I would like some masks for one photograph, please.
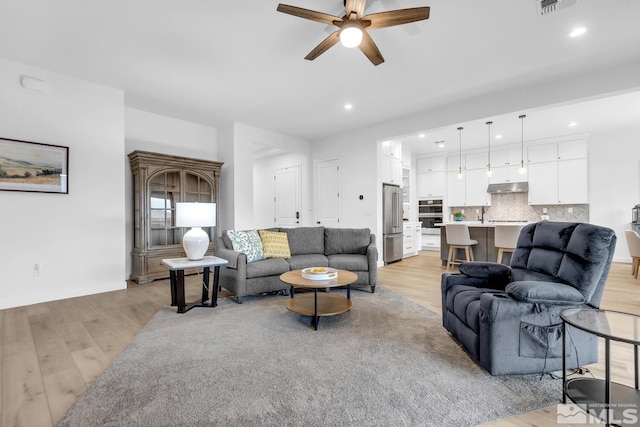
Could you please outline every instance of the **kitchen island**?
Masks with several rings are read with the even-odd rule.
[[[525,225],[529,222],[511,221],[487,221],[483,222],[479,221],[450,221],[435,225],[441,227],[441,232],[440,236],[441,242],[440,248],[442,265],[446,267],[449,251],[449,246],[446,241],[446,224],[466,224],[469,228],[470,238],[479,241],[477,245],[472,246],[473,254],[475,261],[485,261],[496,262],[497,258],[498,250],[495,246],[494,234],[496,225]],[[511,253],[505,253],[502,261],[509,265],[511,257]],[[459,254],[455,255],[457,259],[464,258],[460,249]]]

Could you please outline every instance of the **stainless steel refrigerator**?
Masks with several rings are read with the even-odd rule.
[[[400,260],[403,254],[403,217],[402,192],[399,186],[383,184],[383,260],[385,264]]]

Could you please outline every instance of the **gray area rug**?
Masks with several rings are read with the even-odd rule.
[[[162,308],[59,422],[58,426],[167,426],[171,425],[228,426],[470,426],[561,402],[562,381],[540,376],[511,376],[493,377],[478,367],[442,327],[440,316],[379,285],[375,293],[352,291],[353,308],[350,312],[321,320],[318,332],[309,327],[309,318],[291,313],[284,306],[287,296],[248,297],[241,306],[230,300],[221,300],[217,309],[197,308],[179,316],[173,308]]]

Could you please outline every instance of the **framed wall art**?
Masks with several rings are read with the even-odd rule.
[[[0,138],[0,190],[36,192],[57,193],[68,194],[68,165],[69,147],[17,140]]]

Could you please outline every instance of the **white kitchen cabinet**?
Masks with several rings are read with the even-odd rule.
[[[402,145],[400,141],[396,141],[390,140],[392,141],[382,141],[382,155],[392,157],[397,159],[401,161],[402,159]]]
[[[467,170],[474,169],[485,169],[486,171],[488,160],[488,152],[483,152],[485,153],[481,153],[469,154],[465,155],[465,164]]]
[[[488,182],[488,178],[484,169],[475,169],[473,170],[465,170],[462,181],[458,177],[458,172],[454,171],[447,174],[447,206],[490,206],[490,194],[487,193]]]
[[[420,223],[408,222],[403,222],[403,258],[417,255],[420,248],[420,242],[417,241],[417,238],[420,232],[416,233],[416,224]]]
[[[575,140],[529,147],[528,179],[529,183],[529,204],[534,205],[577,204],[588,204],[588,181],[587,158],[587,148],[585,140]],[[549,161],[537,162],[538,159],[549,159],[552,153],[555,153],[555,158]]]
[[[492,184],[499,183],[522,182],[526,182],[528,179],[526,165],[525,167],[525,171],[522,175],[520,172],[520,165],[519,163],[516,165],[500,166],[492,167],[492,174],[489,178],[489,183]]]
[[[567,141],[558,143],[558,160],[565,160],[587,158],[587,148],[586,141],[582,140],[577,140],[575,141]]]
[[[464,171],[466,167],[465,162],[465,156],[456,155],[456,156],[447,157],[446,162],[447,168],[447,172],[458,171],[459,171],[461,165],[463,171]]]
[[[587,182],[588,178],[587,159],[574,159],[572,160],[562,160],[558,162],[558,203],[563,204],[588,204],[588,186]]]
[[[466,197],[465,196],[465,182],[464,175],[462,179],[458,179],[458,171],[447,172],[447,206],[465,206]]]
[[[558,203],[558,167],[557,162],[545,162],[543,163],[534,163],[528,165],[528,175],[529,183],[528,200],[530,205],[552,205]]]
[[[422,223],[420,222],[414,222],[413,224],[416,248],[416,252],[422,249]]]
[[[381,160],[381,168],[382,182],[402,186],[402,163],[400,159],[384,156],[383,156]]]
[[[484,169],[476,169],[472,170],[467,170],[465,174],[466,196],[465,206],[490,206],[490,195],[487,191],[488,183],[488,178]]]
[[[445,171],[445,159],[442,157],[434,157],[432,158],[421,158],[417,160],[417,173],[433,172],[440,171]]]
[[[440,250],[440,235],[434,235],[424,234],[426,235],[422,235],[422,249],[427,250],[432,250],[436,251]]]
[[[535,163],[551,161],[556,161],[558,157],[558,152],[557,143],[550,143],[544,144],[531,146],[527,148],[528,163]]]
[[[445,172],[441,171],[435,172],[425,172],[417,174],[417,197],[420,199],[429,198],[444,197],[445,189]]]

